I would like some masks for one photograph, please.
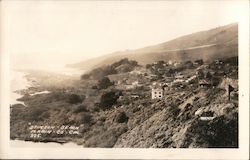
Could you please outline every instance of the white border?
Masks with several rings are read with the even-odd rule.
[[[248,159],[249,153],[249,2],[247,1],[240,1],[242,4],[242,11],[239,16],[239,77],[239,129],[239,149],[128,149],[120,148],[110,149],[88,148],[78,149],[80,148],[65,148],[61,149],[53,148],[10,148],[9,137],[9,106],[9,94],[9,56],[2,52],[5,48],[1,48],[0,56],[1,64],[1,75],[0,80],[1,94],[0,122],[0,158],[9,158],[13,159],[24,158],[62,158],[66,159],[70,158],[79,159],[77,158],[94,159]],[[4,47],[4,42],[1,41],[1,47]],[[4,33],[1,32],[2,37]],[[1,16],[5,16],[2,13]]]

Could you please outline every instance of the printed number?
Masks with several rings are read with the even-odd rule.
[[[31,134],[30,137],[33,138],[40,138],[41,136],[41,134]]]

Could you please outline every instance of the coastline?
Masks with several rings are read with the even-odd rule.
[[[11,99],[10,106],[12,111],[14,109],[12,108],[18,109],[22,109],[30,106],[26,104],[30,101],[25,99],[25,97],[29,97],[29,98],[42,96],[50,93],[56,90],[57,90],[43,84],[39,84],[39,82],[43,82],[46,83],[43,78],[40,77],[32,71],[15,70],[11,70]],[[11,136],[10,138],[11,142],[11,145],[16,147],[20,146],[21,147],[25,146],[30,147],[30,146],[35,147],[43,146],[43,144],[50,145],[57,147],[81,147],[83,146],[76,143],[78,142],[74,141],[74,138],[67,137],[59,138],[51,137],[46,137],[38,139],[35,139],[29,138],[29,134],[26,134],[26,136],[22,135],[21,137],[15,137]],[[50,78],[52,78],[52,74],[47,74],[51,76]],[[42,72],[46,73],[46,70]],[[66,74],[65,77],[67,77]]]
[[[26,76],[27,76],[28,73],[26,73],[23,71],[11,70],[11,85],[10,89],[11,89],[10,101],[10,105],[20,104],[25,105],[24,102],[17,100],[23,96],[20,92],[20,91],[25,89],[31,86],[31,82],[27,80]]]

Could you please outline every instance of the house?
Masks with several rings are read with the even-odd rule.
[[[214,119],[215,117],[216,119],[216,115],[214,111],[207,110],[204,108],[199,108],[195,113],[195,115],[197,118],[198,116],[201,121],[209,121]]]
[[[202,88],[206,88],[211,86],[211,83],[209,81],[202,79],[204,80],[200,80],[199,82],[199,86]]]
[[[212,111],[206,111],[208,112],[203,112],[201,115],[200,120],[205,121],[213,120],[215,117],[215,113]]]
[[[158,84],[153,84],[151,88],[152,88],[151,95],[152,95],[152,99],[159,99],[163,98],[163,94],[164,90],[162,86]]]
[[[217,59],[215,60],[215,64],[223,64],[223,62]]]
[[[179,73],[175,75],[175,78],[178,79],[183,79],[184,77],[185,76],[181,73]]]
[[[124,96],[120,95],[117,101],[120,102],[124,100]]]
[[[173,63],[173,61],[169,60],[168,63],[168,65],[172,65]]]
[[[163,96],[163,89],[161,88],[154,88],[156,89],[152,88],[152,99],[161,99]]]
[[[134,89],[136,87],[132,85],[124,85],[125,87],[125,89],[130,90],[130,89]]]
[[[195,75],[189,78],[184,82],[189,83],[190,83],[196,80],[197,76]]]

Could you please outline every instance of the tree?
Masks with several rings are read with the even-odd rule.
[[[203,65],[204,61],[203,63],[203,59],[197,59],[199,60],[195,60],[195,64],[196,63],[200,65]]]
[[[102,78],[102,79],[98,81],[98,88],[101,89],[105,89],[112,85],[114,85],[114,82],[111,82],[109,78],[107,77],[106,77]]]
[[[171,68],[169,68],[168,73],[167,71],[168,76],[173,76],[175,72],[175,70]]]
[[[205,78],[210,79],[212,78],[212,74],[208,71],[205,76]]]
[[[85,74],[81,75],[81,80],[89,79],[90,78],[90,74]]]
[[[74,113],[87,112],[88,111],[86,106],[81,104],[81,105],[76,106],[76,107],[73,111]]]
[[[89,113],[84,113],[80,116],[83,116],[81,118],[81,122],[85,124],[90,124],[92,122],[93,118]]]
[[[101,79],[101,78],[112,74],[116,74],[117,73],[114,67],[110,66],[104,66],[102,67],[101,67],[94,69],[90,72],[92,78],[95,79]]]
[[[128,58],[124,58],[120,60],[119,61],[112,64],[111,66],[115,68],[118,67],[123,64],[128,64],[129,62]]]
[[[146,64],[146,69],[151,69],[152,65],[150,64]]]
[[[204,72],[201,70],[196,71],[198,72],[198,78],[204,78]]]
[[[81,97],[78,95],[74,94],[70,94],[68,97],[67,102],[73,104],[81,103],[82,101]]]
[[[184,63],[185,67],[189,69],[193,67],[193,63],[191,61],[187,61],[185,62]]]
[[[119,97],[118,93],[117,95],[115,91],[111,91],[111,92],[104,93],[101,97],[99,107],[104,110],[109,108],[113,105],[117,103],[117,100]]]
[[[117,116],[116,114],[115,121],[118,123],[124,123],[128,121],[129,117],[128,118],[125,112],[120,112]]]

